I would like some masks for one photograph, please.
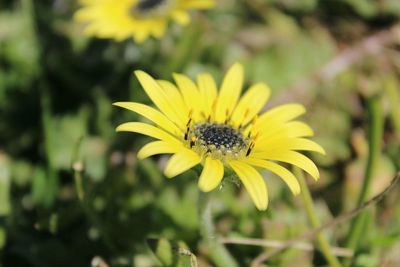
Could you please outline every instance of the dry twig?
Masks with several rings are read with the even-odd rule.
[[[386,194],[393,188],[400,179],[400,173],[397,174],[390,184],[380,193],[369,200],[363,203],[361,206],[350,211],[342,214],[330,221],[317,228],[310,231],[298,237],[291,240],[285,242],[281,247],[273,249],[272,251],[266,252],[261,254],[252,261],[251,267],[259,267],[264,261],[280,252],[284,251],[284,250],[293,246],[300,241],[307,239],[313,239],[320,232],[324,230],[335,226],[343,222],[348,220],[358,214],[365,209],[380,201],[384,196]]]
[[[262,239],[244,238],[220,238],[220,242],[227,244],[234,244],[245,245],[260,246],[272,248],[282,248],[286,245],[284,241],[278,240],[266,240]],[[332,247],[332,251],[336,256],[349,257],[353,257],[353,251],[350,249],[338,247]],[[315,248],[313,244],[309,242],[295,242],[291,248],[295,248],[301,250],[309,251],[313,251]]]

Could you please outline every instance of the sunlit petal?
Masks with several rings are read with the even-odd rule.
[[[266,210],[268,206],[268,196],[267,187],[265,182],[263,178],[258,171],[249,165],[240,161],[233,160],[228,163],[239,177],[246,189],[249,193],[252,199],[256,206],[260,210]]]
[[[212,190],[216,188],[220,183],[223,177],[224,172],[224,168],[222,163],[220,160],[211,158],[212,157],[207,157],[205,160],[204,167],[200,176],[198,184],[200,189],[205,192],[211,191]]]
[[[201,159],[199,155],[192,151],[188,149],[185,149],[184,151],[176,153],[170,158],[164,171],[165,176],[169,178],[175,177],[176,176],[190,169],[200,163]]]

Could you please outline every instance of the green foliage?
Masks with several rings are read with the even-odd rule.
[[[33,16],[30,1],[21,1],[18,8],[12,11],[0,11],[0,48],[2,60],[10,67],[0,66],[0,105],[5,105],[6,95],[7,91],[17,88],[29,88],[29,84],[38,76],[40,69],[39,58],[40,50],[35,33],[35,25],[33,22]]]
[[[10,170],[9,161],[5,155],[0,154],[0,216],[5,216],[9,214],[11,209],[10,204],[10,183],[11,185],[10,176]]]
[[[307,106],[307,114],[301,119],[312,125],[316,133],[314,139],[328,151],[326,156],[311,155],[321,170],[321,180],[311,187],[319,220],[325,223],[338,214],[355,206],[366,163],[368,122],[365,110],[365,101],[370,95],[381,94],[385,120],[385,129],[376,176],[371,185],[371,195],[380,192],[400,167],[399,59],[398,42],[394,41],[375,56],[363,56],[353,65],[327,79],[318,75],[336,57],[376,31],[385,30],[400,22],[400,2],[396,0],[369,1],[359,0],[279,0],[220,1],[217,8],[194,16],[190,25],[183,27],[171,24],[167,35],[159,41],[150,39],[140,46],[129,40],[118,42],[83,37],[80,26],[71,19],[78,4],[74,1],[0,0],[0,266],[8,267],[99,266],[197,266],[215,266],[199,235],[200,219],[197,212],[198,190],[195,172],[188,172],[168,181],[161,173],[167,157],[159,156],[140,161],[136,158],[136,151],[150,139],[127,133],[115,133],[115,128],[120,122],[144,120],[134,113],[114,108],[111,104],[117,101],[150,102],[131,71],[142,69],[161,79],[172,80],[171,72],[182,72],[194,77],[200,72],[208,71],[220,81],[226,69],[232,62],[239,61],[245,64],[247,85],[260,81],[268,83],[272,90],[270,108],[278,102],[301,102]],[[216,233],[228,237],[247,237],[282,241],[289,240],[309,230],[301,198],[292,196],[285,184],[273,174],[265,172],[271,200],[268,212],[259,212],[235,177],[227,177],[219,189],[211,193]],[[399,194],[392,193],[371,212],[361,249],[355,255],[354,266],[375,266],[387,262],[399,266],[400,214]],[[267,266],[322,266],[326,264],[319,252],[290,249],[268,260]],[[260,246],[227,245],[228,249],[240,266],[247,266],[263,250]],[[328,231],[329,243],[343,247],[349,223]]]
[[[166,239],[152,239],[147,239],[147,243],[154,254],[159,260],[162,264],[162,266],[169,267],[197,267],[197,261],[195,255],[190,252],[187,247],[183,242],[173,243]]]

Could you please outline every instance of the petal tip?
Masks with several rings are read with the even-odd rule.
[[[292,190],[292,194],[295,196],[297,196],[301,193],[301,189],[299,187],[298,189]]]
[[[321,173],[317,172],[316,173],[311,175],[315,181],[318,181],[320,178],[320,174]]]
[[[151,77],[149,74],[141,70],[135,70],[134,73],[136,77],[140,80],[142,78],[147,77]]]
[[[235,62],[232,66],[231,68],[238,68],[242,70],[243,70],[243,65],[239,62]]]
[[[139,151],[136,156],[138,156],[136,157],[140,160],[142,160],[148,157],[149,156],[143,155],[144,154],[140,152],[142,151]]]
[[[165,170],[164,171],[164,175],[169,179],[170,179],[176,176],[176,174],[167,169]]]
[[[198,186],[201,191],[206,193],[211,191],[213,189],[211,189],[206,185],[199,183],[198,182]]]
[[[127,103],[125,102],[116,102],[112,103],[112,106],[121,107],[123,107],[124,103]]]
[[[234,75],[240,75],[240,76],[243,80],[244,72],[244,68],[242,64],[238,62],[235,63],[229,68],[228,73],[232,72],[236,74]]]
[[[257,204],[259,205],[256,204],[257,209],[260,211],[266,211],[268,207],[268,203],[266,201],[265,204],[261,203]]]

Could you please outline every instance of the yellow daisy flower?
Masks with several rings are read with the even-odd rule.
[[[215,0],[117,0],[80,0],[82,8],[76,12],[75,17],[77,21],[88,23],[84,33],[90,36],[95,36],[101,38],[110,38],[118,40],[122,40],[133,37],[136,42],[142,42],[150,36],[160,38],[164,33],[170,18],[183,25],[187,24],[190,19],[188,12],[189,9],[207,9],[215,6]]]
[[[213,78],[207,73],[198,74],[196,83],[183,74],[173,74],[176,84],[163,80],[156,80],[143,71],[135,71],[136,76],[147,94],[158,109],[143,104],[132,102],[119,102],[114,105],[133,111],[153,122],[156,126],[141,122],[128,122],[117,127],[117,131],[125,131],[139,133],[157,139],[141,148],[137,155],[140,160],[156,154],[173,154],[166,166],[164,173],[169,178],[176,176],[199,164],[204,165],[198,183],[200,189],[205,192],[215,189],[221,182],[224,176],[224,167],[231,168],[237,175],[249,193],[258,210],[267,210],[268,200],[267,186],[258,169],[267,169],[282,178],[294,194],[300,194],[300,185],[292,173],[276,162],[288,163],[299,167],[307,172],[315,179],[319,179],[319,172],[315,164],[308,158],[296,150],[314,151],[324,154],[323,148],[316,143],[306,138],[313,135],[312,129],[304,123],[294,119],[305,112],[305,108],[298,104],[287,104],[276,107],[258,116],[270,96],[270,88],[263,83],[254,84],[241,96],[244,74],[242,65],[236,63],[227,71],[219,90]]]

